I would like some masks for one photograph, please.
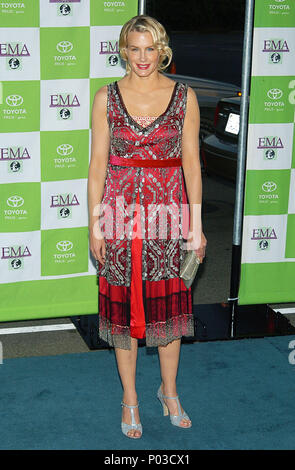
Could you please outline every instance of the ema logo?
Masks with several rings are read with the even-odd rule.
[[[60,16],[67,16],[72,14],[72,10],[70,6],[70,5],[67,4],[63,4],[59,7],[58,12]]]
[[[110,41],[102,41],[100,42],[99,55],[106,55],[106,66],[109,67],[113,67],[119,64],[119,53],[118,40],[113,40],[115,41],[108,40]]]
[[[60,253],[54,253],[53,255],[55,262],[59,263],[63,263],[71,261],[76,257],[76,254],[70,251],[72,250],[74,245],[71,241],[67,240],[62,240],[56,243],[56,247],[59,252]]]
[[[31,158],[30,154],[27,148],[21,147],[9,147],[1,148],[0,146],[0,161],[7,162],[8,166],[8,173],[17,173],[22,172],[23,168],[23,160],[30,160]]]
[[[71,218],[72,216],[72,207],[75,206],[79,206],[80,204],[76,195],[69,193],[65,194],[52,195],[51,197],[51,201],[50,208],[57,208],[57,213],[58,219],[62,219]]]
[[[290,52],[288,45],[286,40],[282,39],[271,39],[267,40],[264,40],[264,46],[261,52],[268,53],[268,62],[271,64],[282,64],[283,60],[283,53],[288,52]]]
[[[24,265],[24,258],[29,257],[33,256],[32,255],[28,246],[21,245],[19,246],[8,246],[2,247],[1,252],[1,259],[4,260],[8,260],[8,266],[10,270],[16,270],[23,269]]]
[[[258,140],[258,144],[257,149],[262,149],[263,151],[263,156],[264,160],[271,161],[277,159],[277,153],[278,149],[283,149],[284,147],[281,138],[276,136],[266,136],[264,137],[259,137]]]
[[[80,104],[79,100],[76,94],[69,94],[63,93],[65,94],[58,94],[50,95],[50,103],[49,108],[57,108],[57,120],[72,120],[72,108],[79,108]]]
[[[67,165],[69,167],[74,167],[76,162],[76,158],[74,157],[70,157],[70,156],[74,150],[73,146],[69,144],[62,144],[58,146],[56,150],[59,156],[61,157],[57,158],[59,157],[54,158],[55,168],[63,168]]]
[[[252,234],[251,240],[253,240],[257,241],[257,249],[260,251],[264,251],[270,248],[270,244],[271,240],[276,240],[277,238],[276,232],[275,232],[274,228],[268,227],[264,227],[260,228],[254,228]]]
[[[19,43],[0,43],[0,58],[5,56],[6,60],[6,69],[11,70],[22,70],[22,61],[23,57],[29,57],[30,55],[29,49],[25,43]]]
[[[49,3],[56,4],[60,4],[61,2],[61,5],[57,5],[57,15],[60,16],[72,16],[73,14],[73,6],[69,5],[72,3],[79,3],[82,1],[80,0],[65,0],[67,1],[61,0],[49,0]]]

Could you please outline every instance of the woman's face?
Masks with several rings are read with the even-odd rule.
[[[130,65],[132,72],[141,77],[149,76],[152,73],[157,70],[160,55],[157,48],[154,45],[152,36],[150,32],[141,32],[133,31],[128,34],[127,41],[126,52],[128,61]]]

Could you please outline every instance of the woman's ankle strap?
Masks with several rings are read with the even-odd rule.
[[[137,408],[139,406],[139,402],[137,405],[129,405],[125,404],[122,400],[121,405],[131,409]]]

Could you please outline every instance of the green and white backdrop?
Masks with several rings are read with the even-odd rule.
[[[94,94],[98,88],[124,75],[125,71],[118,54],[118,39],[121,26],[138,12],[138,0],[28,0],[16,1],[6,0],[0,3],[0,231],[0,321],[91,314],[98,312],[98,292],[95,265],[90,255],[88,237],[87,183],[91,138],[91,110]]]
[[[118,37],[121,26],[138,11],[138,0],[67,0],[30,0],[16,1],[6,0],[0,3],[0,273],[0,321],[66,316],[96,313],[98,309],[96,270],[90,255],[88,241],[87,177],[90,154],[91,130],[91,105],[95,93],[98,88],[124,75],[118,52]],[[295,0],[256,0],[253,37],[252,70],[248,135],[241,278],[239,297],[239,304],[294,301],[295,273],[295,140],[294,136],[295,88]]]
[[[242,252],[241,278],[239,294],[239,304],[295,302],[295,114],[295,0],[255,0],[249,120],[248,133]]]

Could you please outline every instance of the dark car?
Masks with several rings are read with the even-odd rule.
[[[224,82],[181,75],[175,74],[164,74],[173,80],[188,84],[194,91],[197,97],[200,110],[200,145],[205,137],[215,131],[214,122],[217,104],[221,99],[240,95],[240,89],[238,86]]]
[[[206,137],[201,144],[200,154],[205,172],[209,175],[213,174],[221,176],[231,180],[235,182],[236,177],[237,161],[238,141],[240,118],[240,97],[234,97],[221,99],[218,103],[215,111],[214,128],[214,133]]]

